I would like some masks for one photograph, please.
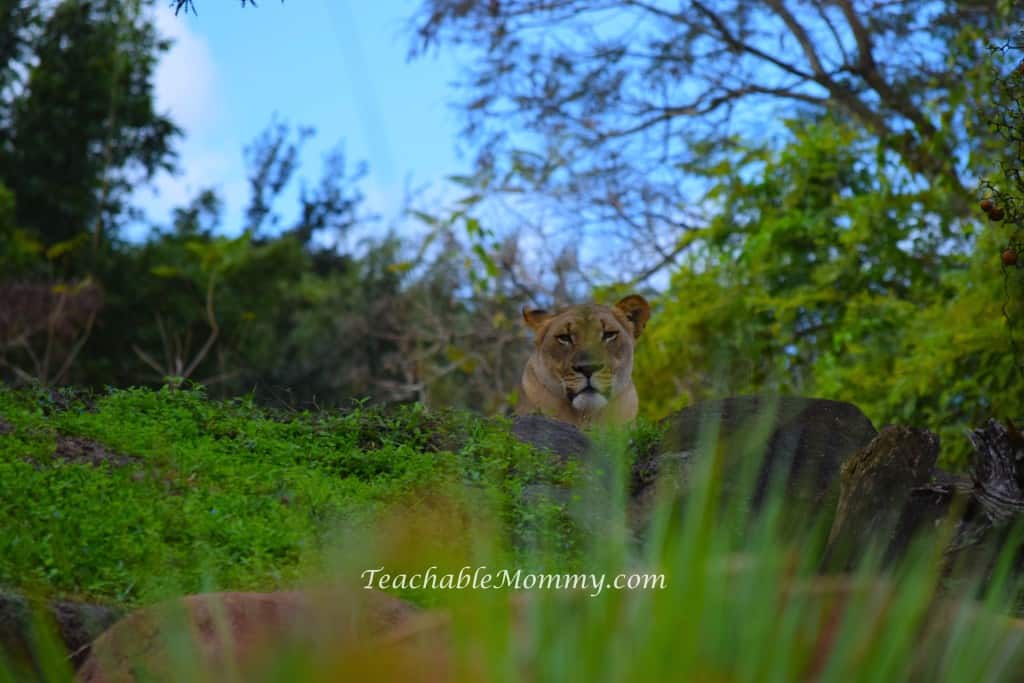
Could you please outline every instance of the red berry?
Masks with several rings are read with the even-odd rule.
[[[986,198],[980,201],[980,208],[987,213],[991,211],[995,206],[994,201],[990,198]]]
[[[1002,263],[1007,266],[1015,266],[1018,261],[1018,252],[1012,248],[1006,248],[1001,255]]]
[[[990,210],[988,214],[991,220],[995,221],[999,221],[1003,220],[1005,214],[1003,209],[997,206]]]

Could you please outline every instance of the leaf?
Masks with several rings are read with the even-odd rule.
[[[190,240],[183,245],[187,251],[195,256],[202,257],[206,255],[211,247],[210,243],[198,240]]]
[[[14,231],[13,240],[18,251],[31,254],[41,254],[44,250],[44,245],[30,236],[24,231],[19,229]]]
[[[474,178],[470,176],[460,175],[451,175],[446,178],[451,182],[466,187],[471,187],[475,185]]]
[[[50,246],[46,251],[45,255],[48,260],[54,260],[65,254],[70,253],[86,241],[87,236],[83,234],[74,238],[56,243]]]
[[[411,210],[410,214],[430,226],[435,227],[439,224],[439,220],[435,217],[425,212],[418,210]]]
[[[492,277],[496,277],[498,273],[498,268],[494,261],[481,245],[474,245],[472,249],[474,253],[478,256],[484,266],[488,276]]]
[[[161,265],[151,268],[151,273],[157,277],[166,278],[170,278],[177,277],[181,275],[180,271],[176,268],[172,266]]]
[[[404,273],[410,270],[414,266],[413,262],[409,261],[403,261],[390,264],[387,266],[387,270],[391,272],[398,273]]]

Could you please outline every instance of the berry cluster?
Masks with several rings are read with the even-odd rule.
[[[992,221],[1002,221],[1005,216],[1004,210],[991,198],[986,198],[980,201],[980,206]]]

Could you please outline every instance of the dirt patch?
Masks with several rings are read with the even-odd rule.
[[[13,425],[1,418],[0,419],[0,436],[5,435],[12,433],[15,429]]]
[[[142,458],[132,455],[127,455],[111,451],[101,444],[88,438],[72,436],[58,436],[56,447],[52,456],[66,462],[88,464],[95,466],[103,465],[117,467],[123,467],[143,462]]]

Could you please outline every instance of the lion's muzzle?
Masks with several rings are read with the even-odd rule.
[[[611,386],[600,386],[605,383],[597,381],[599,378],[603,379],[605,375],[601,372],[606,367],[601,363],[580,363],[572,367],[573,374],[566,386],[566,394],[573,408],[581,412],[593,412],[603,407],[607,404]]]
[[[602,408],[608,403],[608,399],[594,387],[588,386],[587,388],[571,397],[571,403],[574,409],[578,411],[588,413],[593,412]]]

